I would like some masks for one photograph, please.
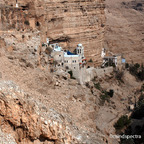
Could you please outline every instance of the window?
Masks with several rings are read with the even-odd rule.
[[[66,63],[68,63],[67,59],[65,62]]]

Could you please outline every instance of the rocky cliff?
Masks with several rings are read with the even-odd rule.
[[[131,63],[133,61],[134,63],[138,62],[139,63],[143,63],[144,61],[143,57],[144,55],[144,1],[142,0],[106,0],[106,12],[105,10],[106,17],[106,21],[105,40],[105,48],[106,48],[115,53],[123,53],[126,58],[126,61]]]
[[[138,98],[140,94],[139,88],[141,87],[141,82],[138,81],[126,71],[124,72],[124,76],[121,81],[115,79],[115,74],[106,74],[104,78],[97,78],[83,86],[79,85],[77,81],[69,78],[64,71],[58,69],[54,72],[45,69],[35,68],[31,67],[27,60],[24,59],[25,55],[20,54],[19,59],[14,56],[12,52],[9,56],[7,50],[4,55],[0,55],[0,127],[0,143],[6,142],[6,144],[10,143],[27,144],[73,144],[77,143],[98,144],[102,144],[111,143],[118,144],[117,139],[110,138],[110,134],[115,134],[114,124],[121,115],[126,114],[130,114],[128,107],[135,102],[135,97]],[[103,91],[109,91],[110,89],[114,90],[113,98],[107,99],[103,93]],[[8,57],[4,56],[8,54]]]
[[[115,130],[113,126],[121,115],[130,114],[128,107],[135,103],[135,98],[138,98],[140,94],[140,89],[142,82],[138,81],[126,70],[121,77],[116,78],[115,73],[105,74],[104,78],[98,77],[85,85],[79,85],[77,81],[69,78],[71,77],[63,69],[55,68],[53,63],[48,62],[48,56],[42,49],[41,44],[46,41],[46,37],[49,37],[51,42],[60,42],[63,46],[72,50],[78,42],[84,43],[86,55],[94,59],[98,58],[102,47],[105,18],[103,13],[104,9],[103,1],[99,0],[100,1],[64,1],[58,0],[54,2],[46,0],[44,1],[37,0],[32,1],[28,0],[23,1],[19,0],[19,8],[15,8],[15,1],[4,0],[0,2],[1,5],[0,10],[0,30],[1,28],[0,35],[0,143],[37,144],[73,144],[77,143],[98,144],[102,144],[111,143],[118,144],[118,140],[110,138],[110,134],[115,134]],[[114,94],[111,98],[107,96],[107,91],[114,90]]]
[[[12,30],[18,32],[22,31],[35,30],[39,30],[41,38],[41,42],[46,42],[46,38],[49,36],[51,43],[57,42],[61,44],[64,48],[69,49],[73,51],[78,43],[82,43],[85,48],[85,53],[86,57],[91,58],[98,62],[102,60],[99,60],[102,47],[103,47],[103,41],[105,22],[104,7],[105,9],[104,0],[90,0],[92,1],[87,0],[83,1],[79,0],[77,1],[71,0],[67,1],[59,0],[53,2],[49,0],[33,0],[35,1],[25,0],[27,1],[18,0],[19,8],[15,8],[16,2],[15,0],[10,1],[6,0],[1,1],[0,15],[2,23],[1,26],[1,30],[4,31]]]
[[[97,98],[92,95],[89,89],[87,91],[86,87],[82,87],[78,84],[76,80],[72,80],[64,74],[64,75],[54,73],[54,75],[48,71],[44,71],[39,69],[33,69],[29,67],[25,67],[21,66],[20,62],[14,59],[12,61],[3,56],[2,55],[0,63],[1,70],[0,85],[0,123],[2,134],[0,130],[0,141],[5,142],[6,136],[10,137],[8,140],[12,142],[14,137],[16,143],[23,144],[33,144],[64,144],[85,143],[91,144],[96,143],[103,143],[103,139],[107,139],[98,131],[96,131],[95,121],[96,112],[98,108],[96,106],[96,100]],[[15,62],[19,62],[16,64]]]
[[[9,135],[6,137],[10,139],[5,140],[4,138],[0,138],[0,142],[3,143],[14,143],[14,140],[10,137],[15,137],[16,142],[19,143],[28,144],[32,143],[37,144],[52,144],[71,143],[81,143],[80,141],[82,140],[82,136],[79,131],[77,135],[73,135],[70,127],[66,126],[62,115],[57,113],[52,109],[49,110],[49,112],[45,113],[42,112],[41,105],[43,108],[42,102],[41,104],[36,102],[31,96],[31,98],[17,86],[11,81],[1,81],[0,84],[0,108],[1,106],[0,114],[1,128],[5,131],[3,132],[8,132],[9,130]],[[2,137],[4,134],[0,130],[0,136]]]

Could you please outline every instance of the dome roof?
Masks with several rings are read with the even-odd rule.
[[[79,47],[82,47],[82,44],[78,44]]]

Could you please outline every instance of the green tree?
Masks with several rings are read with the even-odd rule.
[[[129,116],[124,115],[120,117],[118,121],[114,124],[114,126],[116,130],[120,130],[124,128],[124,126],[128,126],[129,125],[131,121],[128,117]]]

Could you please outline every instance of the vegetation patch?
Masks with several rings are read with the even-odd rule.
[[[94,83],[94,87],[100,91],[101,91],[100,100],[100,104],[103,105],[104,105],[105,101],[110,102],[110,98],[112,98],[114,94],[114,90],[110,89],[109,91],[104,90],[101,86],[99,82],[98,83]]]
[[[99,82],[98,83],[94,83],[94,87],[99,90],[101,90],[102,89]]]
[[[124,133],[124,134],[129,135],[138,135],[141,137],[139,138],[128,138],[130,139],[124,138],[125,139],[121,138],[120,144],[140,144],[144,143],[144,125],[140,123],[139,124],[139,120],[142,120],[144,117],[144,93],[143,95],[144,89],[144,83],[141,87],[141,91],[140,89],[141,95],[138,102],[136,107],[133,112],[131,116],[131,119],[135,119],[135,121],[132,121],[132,122],[127,128]],[[133,126],[133,130],[132,128]]]
[[[100,96],[101,99],[100,104],[103,105],[105,104],[103,103],[107,102],[105,101],[110,102],[110,98],[113,96],[114,90],[113,92],[111,91],[108,92],[104,90],[102,90],[102,94]]]
[[[144,83],[141,88],[141,94],[137,103],[136,109],[135,107],[133,114],[132,112],[131,118],[138,119],[142,119],[144,116],[144,93],[143,95],[144,89]]]
[[[124,128],[124,127],[129,125],[131,121],[128,117],[129,116],[124,115],[122,116],[118,119],[118,120],[114,125],[114,126],[116,130],[120,130]]]
[[[109,102],[110,98],[110,97],[107,93],[106,91],[104,92],[100,95],[101,100],[101,104],[104,105],[105,101]]]
[[[110,89],[109,92],[107,92],[110,97],[112,98],[114,94],[114,90]]]
[[[133,64],[129,66],[129,70],[130,74],[131,74],[137,78],[138,79],[142,81],[144,80],[144,69],[143,64],[139,65],[141,64],[136,63],[134,64]]]
[[[43,42],[42,44],[42,47],[46,46]]]
[[[124,72],[122,71],[116,71],[115,76],[116,79],[121,82],[125,82],[123,80]]]
[[[93,62],[93,60],[91,59],[87,62]]]
[[[144,104],[143,102],[140,106],[136,107],[134,112],[133,113],[131,117],[135,119],[140,119],[144,117]]]
[[[127,62],[125,65],[125,68],[129,68],[129,64]]]

